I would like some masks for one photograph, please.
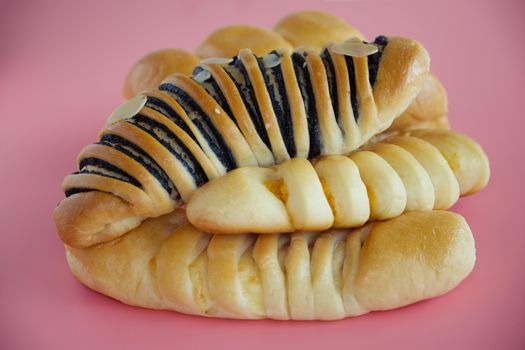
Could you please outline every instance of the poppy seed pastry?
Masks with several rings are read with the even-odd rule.
[[[116,238],[140,224],[144,219],[167,214],[187,201],[199,186],[236,168],[248,166],[270,166],[294,158],[312,158],[324,155],[346,154],[361,146],[374,135],[388,128],[394,119],[407,108],[423,86],[429,70],[429,58],[425,49],[416,41],[404,38],[379,36],[373,43],[364,43],[354,38],[342,46],[330,45],[321,56],[311,51],[290,53],[285,51],[274,51],[261,59],[245,48],[230,62],[207,61],[200,66],[191,78],[177,73],[167,78],[156,91],[145,92],[124,104],[110,117],[98,143],[86,147],[78,157],[79,171],[66,177],[62,186],[67,198],[60,203],[54,212],[55,223],[62,240],[70,246],[84,247]]]
[[[208,232],[233,234],[254,233],[273,233],[358,227],[370,220],[383,220],[395,217],[406,211],[426,211],[434,209],[448,209],[457,201],[459,196],[475,193],[487,185],[490,174],[488,160],[480,146],[465,136],[449,131],[425,130],[412,132],[411,136],[396,137],[352,153],[348,156],[328,156],[317,158],[310,162],[301,158],[292,159],[272,168],[248,167],[237,169],[204,185],[194,192],[187,205],[188,220],[197,228]],[[216,206],[209,203],[221,203]]]
[[[283,320],[332,320],[361,315],[376,310],[390,310],[444,294],[459,284],[471,271],[476,260],[474,240],[468,225],[460,215],[443,211],[409,212],[398,217],[352,230],[336,230],[274,235],[213,235],[199,230],[186,223],[185,211],[178,209],[169,214],[145,221],[139,226],[116,240],[87,248],[74,248],[66,246],[67,260],[72,271],[78,280],[92,289],[128,304],[147,308],[171,310],[200,316],[245,319],[269,318]]]

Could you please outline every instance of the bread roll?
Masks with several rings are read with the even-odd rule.
[[[383,222],[373,223],[356,230],[340,230],[274,235],[212,235],[198,230],[185,222],[183,210],[176,210],[171,214],[146,221],[117,240],[87,248],[73,248],[66,246],[67,258],[71,270],[78,280],[90,288],[128,304],[147,308],[171,310],[189,314],[211,317],[250,319],[270,318],[284,320],[332,320],[364,314],[371,311],[392,309],[444,294],[459,284],[471,271],[475,262],[474,240],[466,221],[457,214],[441,211],[411,212]]]
[[[350,38],[355,37],[364,40],[364,36],[356,29],[341,18],[325,12],[317,11],[300,11],[288,15],[280,20],[273,29],[278,33],[295,47],[304,47],[315,51],[320,52],[326,44],[331,41],[338,43],[342,42]]]
[[[199,58],[195,55],[183,49],[171,48],[167,49],[163,49],[151,52],[147,54],[136,63],[132,67],[129,71],[124,83],[123,94],[126,99],[130,99],[136,95],[150,89],[156,89],[162,81],[170,74],[179,73],[187,75],[191,75],[194,68],[199,62]]]
[[[300,158],[292,159],[273,168],[243,167],[209,182],[194,192],[187,205],[187,214],[190,221],[198,229],[215,233],[274,233],[356,227],[360,226],[370,220],[384,220],[397,216],[406,211],[441,209],[448,209],[457,201],[459,196],[475,193],[486,186],[490,175],[488,160],[480,146],[467,137],[450,131],[419,130],[412,132],[413,136],[405,136],[389,139],[346,156],[328,156],[315,159],[313,163]]]
[[[451,127],[447,116],[448,110],[448,101],[446,92],[444,87],[439,80],[434,74],[430,73],[425,82],[422,89],[408,108],[398,117],[394,120],[392,124],[387,130],[372,137],[368,142],[372,144],[393,136],[405,134],[411,130],[420,129],[428,129],[447,130]]]
[[[248,25],[233,25],[218,29],[210,34],[198,47],[195,52],[200,58],[209,58],[216,57],[229,58],[235,56],[241,49],[248,48],[252,50],[256,55],[261,56],[265,55],[274,50],[281,49],[291,51],[293,46],[277,33],[264,28]]]

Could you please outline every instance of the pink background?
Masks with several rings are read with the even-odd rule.
[[[0,182],[2,198],[0,206],[0,349],[101,349],[106,348],[149,349],[245,348],[258,349],[299,348],[303,349],[370,348],[441,349],[445,348],[506,349],[525,348],[524,322],[525,302],[523,211],[524,148],[525,54],[525,3],[521,1],[418,2],[414,1],[263,1],[251,2],[231,1],[113,1],[0,1]],[[363,317],[335,322],[298,322],[214,320],[129,307],[87,289],[74,280],[66,265],[62,246],[55,232],[50,212],[63,196],[59,188],[63,176],[75,169],[75,157],[83,146],[96,140],[97,133],[110,113],[121,101],[121,86],[128,68],[147,51],[164,47],[194,48],[213,29],[227,24],[246,23],[270,27],[282,16],[292,11],[306,8],[327,10],[344,17],[371,38],[377,34],[403,35],[420,39],[431,53],[433,70],[441,78],[449,93],[450,115],[454,129],[468,134],[481,143],[491,159],[492,175],[490,186],[482,193],[462,200],[454,209],[466,217],[477,239],[478,262],[474,271],[466,281],[448,295],[391,312],[375,313]]]

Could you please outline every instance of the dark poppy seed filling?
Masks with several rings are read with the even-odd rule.
[[[372,88],[374,87],[376,80],[380,62],[382,55],[384,49],[388,43],[387,37],[381,35],[376,38],[374,42],[378,48],[378,52],[368,56],[367,59],[368,61],[369,79]]]
[[[76,187],[67,190],[64,192],[66,197],[66,198],[78,193],[90,192],[94,190],[93,189],[80,187]]]
[[[265,84],[271,100],[273,109],[277,120],[282,137],[288,153],[291,158],[295,157],[296,153],[290,109],[281,69],[280,59],[280,55],[275,51],[273,51],[264,58],[266,59],[270,58],[275,60],[270,67],[266,66],[263,59],[256,57],[259,68],[264,78]]]
[[[347,67],[349,77],[350,89],[350,95],[352,108],[355,121],[357,122],[359,118],[359,105],[356,92],[355,71],[353,57],[349,56],[345,56],[345,60]]]
[[[206,140],[210,148],[214,153],[225,168],[229,171],[237,167],[236,163],[230,150],[226,144],[222,136],[200,107],[186,92],[174,85],[169,83],[164,83],[159,88],[160,90],[168,92],[171,96],[175,98],[185,111]]]
[[[167,175],[157,163],[145,152],[139,147],[133,143],[117,135],[109,134],[105,134],[98,143],[104,145],[108,146],[125,154],[139,163],[151,174],[155,177],[166,191],[175,199],[180,197],[174,185]]]
[[[325,48],[320,56],[324,64],[326,72],[330,96],[335,116],[337,122],[339,120],[339,113],[338,100],[335,70],[331,56],[327,48]]]
[[[147,96],[147,101],[146,106],[162,114],[172,121],[189,135],[192,139],[196,141],[195,137],[189,127],[186,123],[175,110],[164,101],[156,97],[151,96]]]
[[[298,53],[293,53],[292,58],[294,69],[305,107],[308,124],[309,137],[310,142],[308,158],[312,158],[318,156],[321,151],[321,146],[319,124],[315,100],[309,74],[306,60],[304,56]]]
[[[139,114],[126,121],[140,128],[152,136],[180,161],[193,178],[197,187],[201,186],[209,180],[202,167],[188,148],[169,128],[155,120]]]
[[[234,57],[231,63],[223,67],[225,72],[227,73],[234,83],[238,91],[249,114],[257,133],[261,139],[270,150],[272,149],[269,139],[259,108],[253,87],[246,70],[240,59]]]
[[[215,100],[225,112],[233,121],[237,126],[237,122],[233,116],[230,107],[226,99],[217,83],[211,74],[211,72],[209,76],[205,81],[201,81],[194,79],[196,75],[205,70],[204,68],[197,66],[193,72],[192,79],[202,86],[211,97],[215,99]]]
[[[128,174],[124,171],[116,166],[108,162],[98,158],[94,157],[88,157],[80,160],[79,167],[80,171],[73,173],[74,174],[94,174],[111,178],[126,182],[131,184],[142,189],[141,183],[132,176]]]

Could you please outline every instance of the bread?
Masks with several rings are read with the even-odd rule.
[[[198,56],[202,58],[211,58],[216,57],[229,58],[235,56],[242,48],[250,48],[256,55],[261,56],[265,55],[274,50],[278,49],[292,51],[292,45],[279,35],[279,34],[264,28],[248,25],[233,25],[220,28],[213,32],[199,45],[195,51]]]
[[[435,74],[429,73],[422,89],[408,108],[398,117],[394,120],[392,124],[387,130],[372,137],[368,142],[372,144],[393,136],[402,135],[408,131],[418,129],[428,129],[447,130],[451,127],[447,116],[448,110],[448,101],[446,91]]]
[[[273,233],[358,227],[370,220],[385,220],[399,215],[405,211],[448,209],[457,201],[459,196],[475,193],[486,186],[490,172],[487,158],[480,146],[465,136],[449,131],[426,130],[413,132],[412,136],[397,137],[345,156],[328,156],[315,159],[313,163],[300,158],[293,159],[273,168],[246,167],[235,170],[222,177],[212,180],[194,192],[187,205],[187,214],[190,222],[199,229],[215,233]]]
[[[179,73],[187,75],[191,74],[194,68],[199,62],[199,58],[194,54],[183,49],[171,48],[158,50],[148,53],[132,66],[128,73],[124,83],[123,94],[127,100],[146,90],[157,88],[161,81],[170,74]]]
[[[207,181],[238,167],[249,166],[269,166],[296,157],[312,158],[321,155],[348,153],[363,144],[372,136],[388,127],[396,116],[406,109],[422,87],[429,69],[429,59],[426,50],[414,40],[394,37],[378,37],[372,47],[379,52],[367,57],[351,57],[335,52],[336,47],[330,46],[320,56],[312,52],[296,53],[276,52],[258,59],[248,50],[242,50],[236,59],[227,64],[207,63],[197,70],[192,78],[178,74],[170,76],[160,87],[160,91],[147,92],[129,101],[110,117],[98,143],[85,148],[78,157],[80,171],[66,177],[62,187],[67,196],[53,212],[59,235],[68,245],[82,247],[114,239],[136,226],[145,218],[166,214],[188,201],[193,192]]]
[[[345,22],[342,18],[320,11],[300,11],[288,15],[280,20],[273,29],[295,47],[302,47],[319,52],[323,49],[327,42],[334,42],[339,43],[353,37],[365,40],[364,36],[356,29]]]
[[[331,320],[364,314],[371,311],[397,308],[446,293],[460,283],[471,271],[475,262],[474,240],[467,224],[460,215],[442,211],[411,212],[383,222],[369,224],[359,229],[272,235],[211,235],[186,224],[184,210],[176,210],[168,215],[144,221],[140,226],[114,241],[87,248],[74,248],[66,246],[67,258],[71,270],[78,280],[93,289],[127,304],[156,309],[164,309],[202,316],[249,319],[262,318],[308,320]]]

